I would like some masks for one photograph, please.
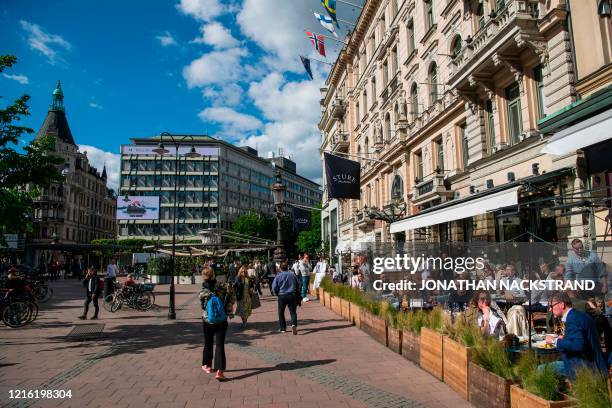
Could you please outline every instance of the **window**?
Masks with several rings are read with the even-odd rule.
[[[444,139],[440,138],[439,139],[435,141],[436,147],[437,161],[436,165],[437,167],[440,171],[444,171],[444,149],[443,140]]]
[[[484,4],[484,0],[479,0],[476,11],[477,25],[477,29],[480,30],[484,28],[485,22]]]
[[[433,27],[434,23],[434,18],[433,1],[435,0],[424,0],[425,20],[425,31],[427,32]]]
[[[356,123],[359,123],[360,119],[360,106],[358,100],[355,105],[355,109]]]
[[[368,108],[368,101],[367,90],[364,90],[363,94],[363,98],[364,112],[367,112]]]
[[[389,78],[388,77],[388,61],[385,60],[382,67],[383,81],[383,88],[386,87]]]
[[[488,143],[491,149],[496,145],[495,135],[495,123],[493,107],[493,102],[490,98],[486,103],[486,108],[485,108],[487,116],[487,122],[486,124]]]
[[[456,58],[460,54],[462,46],[462,40],[461,36],[457,35],[454,39],[452,43],[451,52],[452,58]]]
[[[391,116],[388,112],[385,117],[385,125],[386,139],[389,143],[391,141],[392,137],[391,117]]]
[[[411,104],[412,112],[411,112],[413,120],[415,120],[418,116],[419,112],[418,93],[418,87],[416,83],[414,83],[411,88]]]
[[[393,73],[393,77],[399,70],[399,65],[397,49],[398,48],[394,47],[391,53],[392,57],[393,66],[392,67]]]
[[[416,46],[415,45],[415,35],[414,24],[413,20],[410,20],[407,25],[407,37],[408,55],[409,55],[414,51],[415,51]]]
[[[430,98],[430,105],[433,105],[438,98],[439,97],[438,92],[438,79],[437,66],[434,62],[431,66],[429,76]]]
[[[496,0],[495,5],[498,11],[504,8],[505,6],[505,0]]]
[[[538,100],[538,120],[546,116],[545,109],[544,81],[543,80],[543,67],[540,65],[534,69],[534,77],[536,89],[536,92]]]
[[[508,138],[511,145],[515,144],[519,142],[519,137],[522,131],[522,121],[520,97],[520,91],[519,84],[516,82],[505,89],[507,107],[508,125]]]
[[[376,80],[375,75],[372,79],[371,86],[372,97],[373,103],[376,101],[377,92],[376,89]]]
[[[469,158],[469,151],[468,138],[466,129],[466,125],[465,123],[459,126],[460,130],[460,135],[462,147],[462,153],[463,165],[464,169],[467,167]]]
[[[422,152],[420,150],[419,152],[415,153],[416,173],[416,178],[417,178],[419,182],[423,180],[424,175],[423,160]]]

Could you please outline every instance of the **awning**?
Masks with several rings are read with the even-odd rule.
[[[612,138],[612,108],[606,111],[560,131],[550,139],[541,152],[556,155],[561,155],[570,153],[575,151]]]
[[[424,227],[457,220],[483,214],[487,212],[518,204],[518,191],[522,186],[513,187],[479,197],[472,200],[465,201],[436,210],[421,214],[409,217],[391,224],[390,229],[391,234]]]

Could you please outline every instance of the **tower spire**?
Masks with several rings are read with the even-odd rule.
[[[105,162],[103,168],[103,169],[101,177],[103,178],[101,179],[107,179],[107,174]]]
[[[61,87],[61,83],[58,79],[58,82],[56,88],[53,92],[53,99],[52,104],[49,109],[51,111],[63,111],[65,110],[63,102],[64,97],[63,94]]]

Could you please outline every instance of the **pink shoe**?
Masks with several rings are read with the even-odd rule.
[[[212,368],[209,367],[205,365],[203,365],[202,368],[203,371],[209,374],[212,373]]]
[[[224,375],[222,370],[218,370],[215,377],[218,381],[226,381],[226,377]]]

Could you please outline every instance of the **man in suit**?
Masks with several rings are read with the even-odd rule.
[[[91,320],[97,320],[99,311],[98,299],[101,291],[100,282],[93,268],[89,268],[86,273],[85,279],[83,281],[83,285],[86,289],[86,298],[84,304],[84,310],[83,315],[79,316],[79,319],[86,320],[90,302],[93,302],[94,308],[94,314]]]
[[[571,381],[575,381],[576,369],[581,366],[587,366],[594,370],[598,370],[605,376],[608,372],[607,364],[601,349],[599,337],[594,320],[584,312],[580,312],[572,308],[572,301],[566,293],[556,292],[551,298],[551,311],[557,318],[561,318],[563,325],[562,335],[556,338],[550,335],[546,337],[546,342],[555,346],[561,352],[562,362],[553,363],[556,371],[567,376]]]

